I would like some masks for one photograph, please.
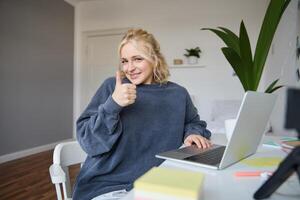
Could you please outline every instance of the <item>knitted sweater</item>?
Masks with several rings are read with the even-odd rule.
[[[175,149],[181,146],[185,138],[190,134],[199,134],[209,139],[211,134],[206,128],[206,122],[200,120],[197,110],[194,106],[186,89],[174,83],[170,82],[166,84],[142,84],[137,86],[137,97],[135,103],[125,107],[119,106],[111,97],[115,87],[115,78],[108,78],[100,87],[86,109],[79,118],[77,122],[77,139],[83,149],[88,155],[86,160],[76,180],[73,196],[73,200],[82,200],[89,199],[108,192],[124,189],[128,190],[132,189],[134,181],[140,176],[154,166],[159,165],[164,161],[155,157],[155,155],[161,152]],[[128,78],[123,80],[123,82],[129,82]]]

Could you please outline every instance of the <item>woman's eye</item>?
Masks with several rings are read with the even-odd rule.
[[[121,60],[121,64],[124,64],[128,62],[125,60]]]
[[[134,61],[138,61],[139,62],[145,60],[143,58],[139,57],[138,57],[134,59]]]

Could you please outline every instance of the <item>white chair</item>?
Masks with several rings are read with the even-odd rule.
[[[55,184],[56,191],[57,197],[58,200],[67,199],[72,199],[72,191],[71,187],[68,167],[75,164],[83,163],[87,155],[86,154],[82,149],[77,141],[72,141],[68,142],[64,142],[57,145],[56,146],[54,150],[53,157],[53,163],[49,168],[52,183]],[[61,187],[63,188],[63,192],[62,193]]]

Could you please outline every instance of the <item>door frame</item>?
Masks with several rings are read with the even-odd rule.
[[[81,94],[83,81],[83,77],[85,72],[84,67],[87,63],[88,47],[88,39],[91,38],[100,36],[119,35],[123,35],[132,27],[126,27],[124,28],[103,29],[84,31],[80,32],[78,37],[77,42],[75,41],[74,72],[74,91],[73,110],[74,108],[73,115],[73,137],[76,138],[76,121],[80,115],[81,113],[80,108],[82,103],[81,100]]]

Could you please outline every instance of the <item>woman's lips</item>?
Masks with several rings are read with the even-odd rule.
[[[133,79],[137,79],[139,77],[140,73],[136,73],[134,74],[130,74],[130,78]]]

